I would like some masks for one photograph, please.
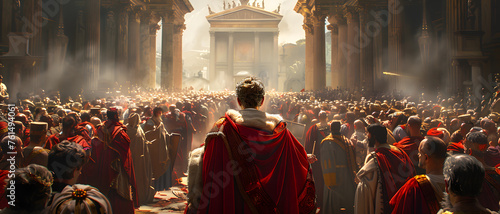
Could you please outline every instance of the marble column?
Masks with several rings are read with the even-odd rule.
[[[140,39],[140,22],[141,24],[140,15],[140,10],[134,9],[129,16],[129,39],[128,43],[129,45],[128,56],[129,76],[131,85],[136,85],[140,84],[141,77],[140,70],[140,48],[141,44]]]
[[[348,77],[347,75],[348,88],[351,90],[356,90],[360,89],[360,42],[359,37],[360,39],[359,32],[359,16],[357,12],[353,10],[349,10],[347,13],[347,17],[348,35],[347,34],[348,40],[348,45],[344,47],[344,51],[347,52],[347,71]]]
[[[337,21],[338,33],[338,50],[336,55],[337,57],[337,68],[339,75],[339,85],[342,89],[346,89],[348,87],[347,80],[347,57],[348,57],[345,52],[344,54],[343,47],[347,45],[348,38],[347,31],[347,22],[345,18],[342,13],[338,13],[334,16]]]
[[[480,61],[472,60],[468,63],[471,65],[471,70],[472,90],[472,94],[475,99],[476,103],[476,105],[480,104],[480,103],[482,99],[482,90],[483,86],[482,83],[483,79],[482,72],[482,64],[484,64]]]
[[[151,48],[152,48],[150,40],[151,39],[150,34],[150,28],[151,24],[150,24],[152,17],[152,11],[147,11],[143,13],[142,12],[141,17],[140,24],[140,64],[138,84],[142,87],[147,88],[151,87],[150,82],[151,75],[149,62],[151,61],[150,58]]]
[[[42,0],[26,0],[22,1],[23,17],[21,29],[18,29],[18,31],[26,31],[32,34],[30,39],[29,50],[30,55],[35,56],[43,56],[42,43],[42,29],[45,24],[44,22],[42,8]],[[59,8],[47,8],[45,12],[49,12],[52,17],[54,19],[59,11]]]
[[[313,26],[314,24],[314,59],[313,68],[314,66],[313,73],[313,87],[312,85],[313,90],[323,90],[326,86],[326,64],[325,29],[325,16],[321,15],[314,16]]]
[[[174,91],[178,91],[182,90],[183,68],[182,49],[182,40],[183,32],[185,28],[185,24],[174,25],[173,47],[173,53],[174,51],[173,58],[173,77]]]
[[[329,20],[330,25],[326,26],[329,28],[327,29],[331,31],[331,89],[335,89],[340,86],[340,80],[339,82],[340,74],[338,68],[338,40],[339,36],[338,31],[338,27],[335,20],[333,16],[330,16],[328,22]]]
[[[401,71],[400,64],[402,60],[403,49],[402,48],[403,20],[403,15],[401,11],[400,0],[388,0],[388,4],[389,14],[392,14],[392,18],[390,20],[388,27],[389,34],[388,37],[389,42],[388,43],[388,51],[389,60],[388,58],[389,70],[391,72],[399,74]],[[399,84],[398,77],[392,77],[393,81],[392,81],[392,89],[399,89]]]
[[[228,39],[228,49],[227,54],[228,52],[227,58],[228,56],[227,63],[227,69],[225,77],[226,82],[225,83],[225,87],[230,90],[234,89],[234,34],[233,32],[229,32]]]
[[[268,76],[270,76],[271,77],[270,82],[270,90],[274,89],[277,90],[278,90],[279,66],[279,49],[278,45],[279,41],[279,34],[278,32],[274,32],[273,35],[273,61],[272,74]]]
[[[157,67],[156,63],[157,49],[157,33],[160,28],[161,28],[159,24],[158,23],[160,19],[156,16],[152,19],[151,19],[149,31],[150,33],[150,46],[149,61],[148,66],[149,64],[148,77],[149,77],[147,87],[152,88],[156,88],[156,73]]]
[[[211,31],[210,34],[210,61],[209,74],[210,90],[220,90],[220,83],[217,83],[216,78],[217,80],[216,65],[216,45],[215,32]]]
[[[305,31],[306,48],[305,52],[305,89],[308,90],[314,90],[313,87],[314,82],[313,78],[314,66],[313,68],[314,58],[314,34],[313,36],[314,30],[312,22],[312,18],[308,17],[304,17],[304,23],[303,27]]]
[[[117,36],[116,57],[116,61],[115,76],[119,83],[121,84],[128,80],[128,53],[129,49],[128,48],[129,32],[128,27],[129,29],[129,15],[130,7],[122,7],[118,13],[117,26]]]
[[[86,67],[87,69],[86,74],[89,78],[89,85],[90,89],[96,90],[98,86],[100,68],[100,16],[101,0],[86,0],[86,7],[87,11],[86,22],[86,41],[87,49],[86,53],[87,59]]]
[[[173,23],[174,19],[173,10],[162,15],[162,46],[161,69],[161,84],[162,88],[169,90],[167,91],[174,91],[173,76],[173,47],[174,25]]]
[[[254,32],[254,67],[255,65],[253,74],[255,75],[259,75],[261,71],[260,66],[260,55],[261,57],[260,50],[260,33],[258,32]]]
[[[104,32],[104,45],[103,58],[105,61],[102,66],[103,69],[102,74],[102,78],[111,81],[115,81],[116,77],[115,75],[116,63],[116,43],[117,37],[116,20],[114,11],[110,9],[106,14],[106,20]]]
[[[1,36],[0,41],[1,41],[0,45],[8,47],[9,43],[8,33],[13,31],[12,20],[12,15],[13,9],[12,11],[13,5],[13,1],[2,1],[0,4],[2,4],[1,25]]]
[[[367,12],[367,10],[361,10],[359,14],[360,16],[360,59],[361,87],[368,91],[373,91],[374,87],[374,57],[373,53],[374,49],[373,48],[374,40],[373,36],[374,32],[370,28],[370,23],[374,23],[370,17],[371,17]]]

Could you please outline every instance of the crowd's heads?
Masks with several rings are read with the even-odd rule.
[[[482,165],[475,157],[463,154],[458,154],[450,157],[446,159],[443,172],[448,193],[453,194],[458,196],[473,197],[478,196],[481,191],[484,178],[485,174],[485,170]]]
[[[16,197],[14,202],[16,206],[9,206],[13,210],[26,211],[26,213],[37,213],[43,210],[46,202],[50,196],[51,192],[51,188],[53,181],[52,173],[46,168],[42,166],[34,164],[31,164],[24,168],[16,170],[14,177],[10,179],[7,183],[9,185],[14,185],[15,193]],[[10,191],[6,191],[4,196],[6,196],[12,193]]]
[[[160,107],[155,107],[153,110],[153,116],[154,116],[158,117],[162,115],[163,111],[164,110]]]
[[[22,157],[22,140],[17,136],[11,135],[10,135],[3,137],[3,138],[0,142],[0,146],[2,155],[6,155],[10,152],[17,152],[17,156],[20,157]],[[11,145],[15,144],[14,145],[14,146]]]
[[[54,172],[54,178],[59,180],[63,180],[76,182],[76,180],[80,174],[81,169],[85,163],[87,158],[85,152],[81,146],[73,142],[65,141],[55,145],[49,153],[48,158],[48,169]]]
[[[77,122],[73,116],[69,115],[68,115],[62,120],[62,124],[63,132],[70,132],[76,127],[77,123]]]
[[[365,127],[365,123],[361,120],[356,120],[354,123],[355,130],[358,131],[364,132],[366,130]]]
[[[86,214],[108,214],[112,213],[112,209],[110,204],[106,197],[97,189],[88,185],[76,184],[71,186],[66,186],[60,194],[55,195],[53,201],[48,209],[48,214],[71,214],[75,213]]]
[[[128,121],[128,126],[132,128],[134,128],[138,126],[140,122],[140,116],[138,114],[134,113],[133,113],[131,114],[130,115]]]
[[[375,145],[375,141],[379,142],[379,144],[383,144],[387,143],[387,128],[379,124],[372,124],[367,127],[368,135],[369,147],[374,147]]]
[[[263,83],[258,79],[255,77],[247,77],[237,84],[236,89],[236,93],[239,103],[240,104],[245,108],[255,108],[261,106],[263,100],[265,95],[265,91]]]

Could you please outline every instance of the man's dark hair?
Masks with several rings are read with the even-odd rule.
[[[90,113],[84,112],[86,113],[82,113],[80,116],[80,117],[83,123],[84,122],[90,122],[91,117]]]
[[[422,152],[427,155],[437,159],[442,159],[442,160],[446,159],[447,155],[447,145],[441,138],[428,136],[426,138],[426,142],[423,146],[422,148]]]
[[[453,193],[459,196],[475,197],[479,195],[481,191],[484,178],[485,174],[485,170],[480,162],[474,157],[469,155],[463,154],[458,154],[450,157],[446,159],[443,172],[445,179],[448,184],[448,190]]]
[[[330,126],[330,130],[332,134],[338,134],[336,135],[340,134],[341,126],[341,122],[337,120],[335,120],[331,122]]]
[[[163,109],[160,107],[155,107],[153,110],[153,116],[157,114],[159,112],[163,112]]]
[[[11,139],[11,136],[6,135],[8,136],[3,137],[0,142],[0,147],[1,151],[0,151],[2,155],[6,154],[9,152],[16,152],[16,148],[18,145],[22,145],[22,140],[17,136],[12,137],[15,139]],[[15,145],[11,144],[14,143],[15,143]],[[13,145],[14,147],[11,146]]]
[[[76,143],[65,140],[60,143],[55,145],[49,153],[48,158],[48,169],[54,172],[54,178],[67,180],[73,178],[73,172],[75,169],[79,169],[85,164],[86,160],[86,154],[82,147]]]
[[[487,137],[484,133],[480,132],[472,132],[468,134],[467,133],[466,140],[472,143],[479,144],[488,144],[488,140]]]
[[[265,94],[264,86],[262,82],[258,79],[255,77],[247,77],[237,84],[236,89],[236,93],[239,100],[242,106],[246,108],[254,108],[260,106],[261,103],[264,98]]]
[[[379,124],[372,124],[367,127],[367,130],[370,134],[376,140],[381,144],[386,144],[387,142],[387,129],[383,126]]]
[[[77,124],[77,123],[74,117],[70,115],[68,115],[63,119],[62,124],[63,130],[66,130],[74,128]]]

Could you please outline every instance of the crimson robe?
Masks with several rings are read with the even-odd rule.
[[[418,166],[419,159],[418,156],[418,150],[420,143],[420,142],[425,138],[420,136],[418,137],[405,137],[400,141],[396,143],[393,144],[393,146],[396,146],[407,154],[411,160],[415,168],[417,174],[424,174],[425,170],[419,167]]]
[[[486,155],[484,159],[487,165],[490,166],[495,166],[499,164],[500,164],[500,146],[492,147],[491,145],[487,150],[487,151]]]
[[[482,206],[491,210],[499,210],[500,208],[499,204],[500,198],[500,175],[495,171],[497,170],[490,169],[486,169],[485,172],[485,178],[483,182],[483,185],[482,190],[478,198],[478,199]]]
[[[71,142],[75,142],[77,144],[81,145],[85,151],[89,150],[91,147],[89,142],[83,137],[79,135],[77,135],[70,137],[63,137],[58,133],[52,135],[48,138],[44,147],[46,149],[51,150],[53,146],[65,140],[67,140]]]
[[[381,176],[382,182],[383,199],[384,203],[384,210],[391,210],[393,209],[389,206],[389,202],[396,193],[406,182],[408,178],[412,178],[415,174],[415,170],[413,165],[410,159],[407,154],[396,147],[392,146],[391,145],[390,149],[382,147],[377,148],[375,151],[376,159],[380,172],[379,176]]]
[[[441,201],[441,199],[436,198],[436,195],[432,186],[428,180],[425,175],[419,175],[414,177],[407,181],[405,185],[401,187],[397,193],[393,196],[389,204],[394,208],[392,212],[394,214],[413,214],[411,213],[420,214],[436,214],[440,209],[439,201]],[[427,183],[423,184],[416,179],[423,179],[419,176],[423,176],[427,181]]]
[[[7,197],[4,196],[6,188],[8,183],[8,179],[9,171],[7,170],[0,170],[0,208],[1,209],[7,208],[9,206]]]
[[[78,183],[83,183],[88,184],[97,188],[107,197],[113,209],[113,213],[128,214],[134,213],[134,205],[138,206],[135,176],[130,148],[130,140],[126,132],[126,127],[121,123],[108,120],[97,130],[97,138],[92,139],[92,151],[90,161],[82,168],[82,174],[79,178]],[[131,193],[132,195],[126,195]]]
[[[252,208],[259,213],[276,213],[277,209],[279,213],[296,214],[309,214],[316,210],[314,184],[304,148],[293,136],[282,122],[271,132],[235,124],[227,114],[223,120],[219,120],[218,125],[224,135],[213,133],[208,135],[203,158],[202,177],[203,191],[197,211],[188,210],[187,213],[215,213],[219,214],[240,213],[245,214],[250,212]]]

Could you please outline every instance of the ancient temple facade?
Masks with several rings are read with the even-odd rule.
[[[5,0],[0,3],[1,18],[0,53],[1,73],[10,78],[3,81],[9,85],[17,82],[14,87],[36,84],[46,89],[81,88],[96,90],[104,90],[111,88],[137,86],[144,88],[154,88],[156,83],[156,36],[161,24],[162,34],[161,87],[171,90],[180,90],[182,86],[182,37],[185,26],[184,15],[192,11],[193,7],[188,0],[77,0],[69,1],[47,0]],[[23,53],[14,53],[20,42],[29,48]],[[21,67],[12,58],[14,54],[20,60],[24,60]],[[33,77],[47,76],[42,80]],[[50,86],[43,83],[51,81]]]
[[[224,7],[224,11],[216,13],[210,10],[211,14],[206,18],[210,24],[210,34],[211,38],[210,49],[210,54],[209,77],[211,90],[222,90],[226,89],[233,90],[236,83],[247,76],[257,76],[263,81],[267,89],[278,89],[278,67],[279,63],[278,54],[278,38],[279,30],[278,26],[283,17],[277,11],[271,12],[264,10],[263,6],[257,5],[249,5],[247,1],[243,1],[238,6],[233,2],[234,6],[230,5]]]
[[[493,0],[449,0],[443,1],[415,0],[298,0],[294,10],[303,16],[306,41],[306,90],[318,90],[327,87],[325,79],[325,24],[331,35],[331,60],[332,84],[328,87],[356,90],[387,90],[408,88],[411,84],[414,90],[438,90],[451,93],[472,91],[473,93],[489,86],[500,65],[500,2]]]

